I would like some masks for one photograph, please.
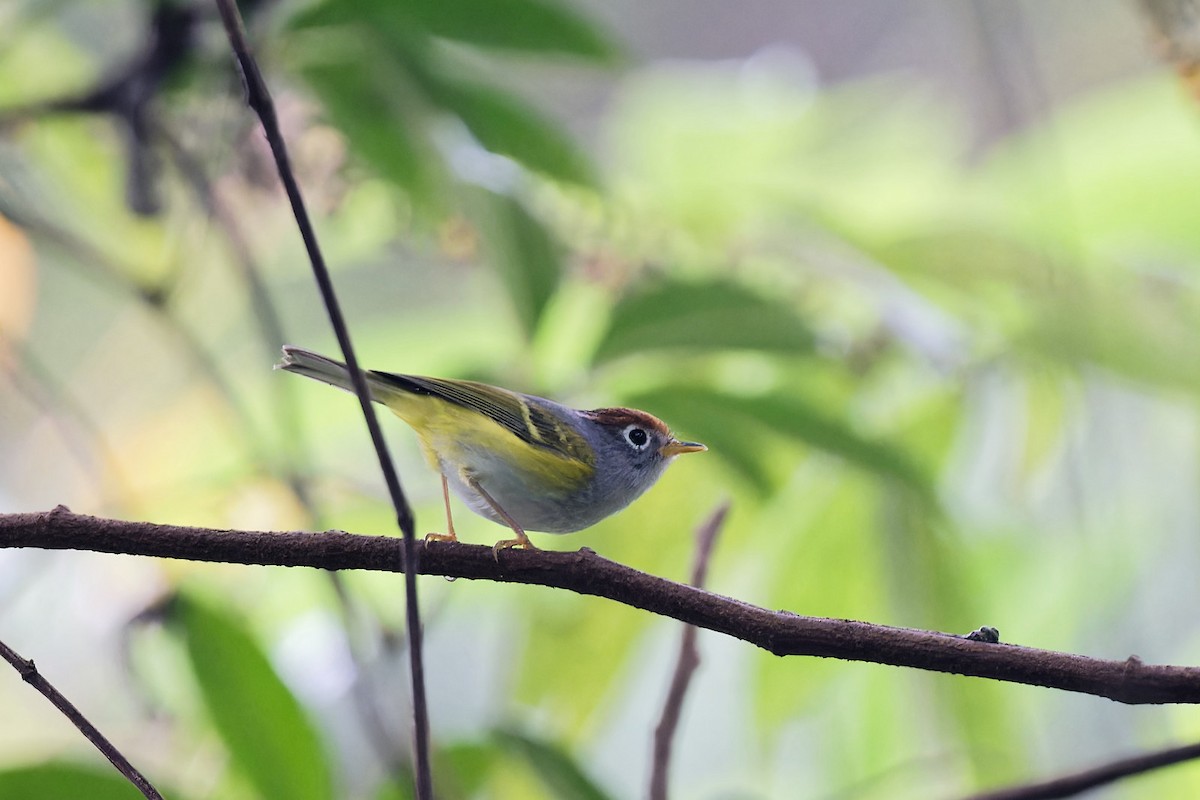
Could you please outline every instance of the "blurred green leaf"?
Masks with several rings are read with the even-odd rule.
[[[418,23],[435,35],[484,47],[542,53],[555,53],[604,62],[612,62],[618,55],[617,47],[595,25],[564,4],[539,0],[456,0],[452,3],[441,0],[406,0],[400,4]]]
[[[570,138],[532,107],[506,92],[487,86],[449,79],[446,75],[437,75],[424,83],[431,102],[451,112],[461,120],[480,144],[491,152],[511,157],[522,164],[555,179],[590,187],[596,186],[596,179],[588,159]]]
[[[476,201],[472,216],[479,227],[490,262],[495,266],[509,295],[527,336],[534,333],[548,302],[561,281],[561,257],[559,244],[541,223],[516,200],[507,196],[481,189],[472,195]]]
[[[896,480],[925,500],[932,502],[935,494],[931,480],[903,449],[895,445],[861,435],[839,418],[822,411],[801,398],[793,395],[765,395],[753,397],[737,397],[733,399],[743,410],[774,430],[832,454],[879,476]]]
[[[497,742],[461,742],[437,749],[434,758],[434,772],[439,796],[446,798],[469,798],[477,796],[482,789],[494,765],[503,754]]]
[[[418,24],[407,3],[396,0],[318,0],[303,7],[288,19],[287,27],[292,30],[323,28],[334,30],[342,28],[352,31],[356,37],[375,37],[389,51],[404,53],[428,49],[429,35],[425,27]]]
[[[180,624],[188,653],[204,701],[232,759],[264,798],[278,798],[323,800],[334,797],[331,770],[317,734],[296,698],[280,679],[252,634],[230,613],[185,595],[177,598],[173,619]]]
[[[1053,262],[1047,252],[982,226],[947,226],[936,230],[916,232],[899,239],[888,239],[882,243],[860,240],[856,245],[890,268],[936,297],[945,297],[948,292],[957,291],[970,312],[995,314],[1007,308],[1000,303],[980,304],[980,292],[986,290],[1048,291],[1064,265]],[[1003,297],[992,294],[987,300],[1002,301]]]
[[[292,18],[291,25],[296,28],[356,22],[383,29],[391,36],[402,35],[410,36],[429,34],[486,48],[567,55],[599,62],[614,62],[619,54],[617,46],[593,24],[563,4],[541,0],[458,0],[451,2],[436,0],[325,0],[309,6]]]
[[[461,742],[437,749],[433,755],[434,782],[438,797],[444,800],[467,800],[478,795],[483,788],[497,760],[504,757],[504,752],[497,741],[485,742]],[[412,776],[408,774],[394,774],[378,788],[373,796],[373,800],[412,800],[415,791]]]
[[[342,60],[306,64],[300,68],[301,75],[322,103],[330,122],[344,134],[350,147],[383,177],[405,188],[422,201],[435,200],[440,180],[437,152],[414,119],[419,112],[419,103],[403,104],[405,78],[381,59],[347,58]]]
[[[932,505],[936,500],[932,481],[904,450],[897,446],[859,434],[842,420],[820,410],[799,396],[782,394],[741,396],[695,387],[665,387],[637,395],[632,401],[637,407],[652,409],[670,419],[673,425],[687,436],[700,438],[720,457],[729,459],[760,489],[765,486],[766,475],[759,452],[769,452],[769,446],[759,446],[745,433],[756,428],[765,429],[837,456],[878,476],[895,480]]]
[[[664,349],[712,350],[717,349],[750,349],[789,353],[809,353],[813,346],[813,334],[794,309],[785,303],[763,297],[741,284],[725,280],[702,283],[661,280],[619,299],[613,311],[608,330],[598,345],[592,360],[601,363],[629,354]]]
[[[26,798],[33,800],[135,800],[143,797],[142,793],[112,767],[99,768],[58,761],[10,768],[0,771],[0,798]],[[161,794],[174,798],[183,798],[180,794],[169,791],[156,781],[152,781]]]
[[[415,790],[411,781],[404,778],[394,778],[381,785],[374,795],[372,800],[412,800],[415,796]],[[443,793],[438,796],[446,797]]]
[[[325,27],[349,31],[351,47],[340,46],[338,63],[321,71],[314,86],[323,101],[331,105],[330,116],[353,139],[359,130],[368,136],[362,152],[385,174],[386,148],[378,147],[376,128],[400,128],[400,135],[426,122],[430,109],[437,107],[459,118],[482,146],[553,178],[590,187],[596,185],[595,173],[585,153],[549,119],[511,93],[461,77],[466,70],[433,47],[417,22],[410,25],[397,3],[347,4],[336,2],[320,4],[292,19],[293,28]],[[422,163],[406,152],[399,168],[410,174]],[[397,105],[404,96],[419,91],[422,101]],[[428,8],[461,9],[458,3],[433,3]],[[504,0],[522,5],[529,0]],[[490,5],[482,20],[496,9]],[[312,84],[311,67],[304,70]],[[408,147],[419,155],[424,148]],[[424,160],[437,155],[425,151]],[[507,24],[495,29],[512,30]]]
[[[1200,393],[1200,307],[1194,294],[1176,291],[1169,285],[1112,279],[1102,284],[1080,280],[1051,296],[1040,298],[1044,304],[1026,334],[1016,338],[1016,344],[1027,348],[1036,355],[1058,359],[1072,365],[1091,363],[1146,383]]]
[[[531,766],[555,797],[561,800],[607,800],[608,795],[588,777],[576,759],[558,743],[534,737],[510,728],[502,728],[494,731],[494,735],[501,746],[515,756],[522,758]]]

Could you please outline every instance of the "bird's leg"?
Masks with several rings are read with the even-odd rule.
[[[534,550],[538,549],[527,536],[523,529],[482,487],[476,479],[468,477],[468,483],[473,490],[477,492],[513,531],[517,538],[498,541],[493,548],[493,555],[498,561],[498,552],[502,549],[517,547]]]
[[[457,542],[458,540],[454,527],[451,512],[450,497],[447,478],[443,473],[441,477],[443,490],[444,504],[447,522],[448,533],[444,534],[434,533],[429,533],[423,538],[426,543],[430,541]]]

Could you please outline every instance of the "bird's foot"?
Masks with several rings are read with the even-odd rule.
[[[493,556],[498,561],[498,554],[500,550],[519,547],[524,549],[533,550],[537,550],[541,548],[536,547],[528,537],[518,531],[518,538],[503,540],[496,543],[493,547]]]
[[[427,545],[431,541],[446,542],[458,542],[457,535],[453,532],[447,534],[435,533],[430,532],[424,538],[424,544]]]

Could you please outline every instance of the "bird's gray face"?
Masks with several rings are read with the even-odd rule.
[[[603,409],[586,413],[593,422],[600,441],[595,443],[604,470],[614,477],[613,483],[626,486],[627,490],[639,493],[653,484],[676,455],[704,450],[704,445],[677,441],[663,422],[649,414],[631,409]]]
[[[613,449],[623,453],[623,460],[636,472],[662,471],[669,459],[663,455],[663,448],[670,439],[670,435],[646,425],[632,422],[616,430],[615,426],[609,433],[615,433],[620,445]]]

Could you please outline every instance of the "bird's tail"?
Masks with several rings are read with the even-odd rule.
[[[282,361],[274,367],[299,374],[337,387],[349,392],[354,392],[349,370],[343,363],[302,348],[284,344]],[[364,371],[372,399],[378,402],[384,402],[387,395],[395,393],[387,391],[388,387],[371,371]]]

